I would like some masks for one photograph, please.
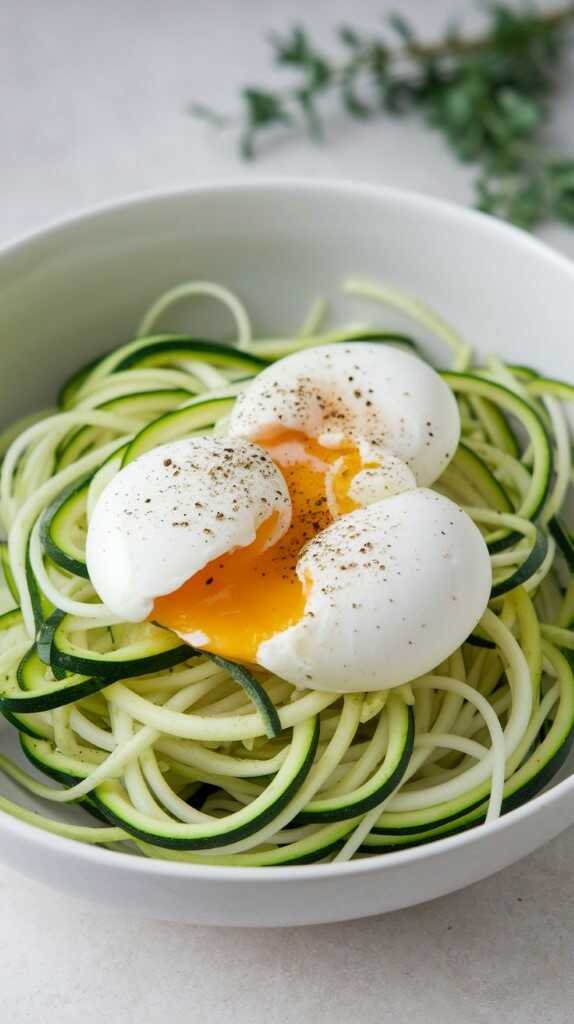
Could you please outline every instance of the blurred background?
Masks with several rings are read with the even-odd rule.
[[[70,0],[4,0],[0,5],[0,133],[1,145],[0,242],[4,242],[54,220],[93,205],[144,191],[184,187],[198,181],[261,175],[335,176],[414,189],[470,205],[475,169],[457,163],[438,134],[428,129],[418,115],[396,120],[385,116],[369,122],[347,118],[333,101],[325,100],[326,142],[315,146],[303,133],[286,131],[263,145],[260,158],[254,163],[241,162],[232,133],[218,133],[189,114],[190,102],[200,101],[224,112],[236,109],[240,87],[246,83],[267,86],[290,81],[288,72],[273,70],[267,34],[285,32],[295,23],[304,24],[315,44],[341,54],[335,29],[343,23],[370,34],[381,29],[384,15],[399,9],[426,42],[442,38],[453,17],[470,33],[479,32],[486,22],[480,4],[463,0],[322,0],[130,0],[98,0],[97,4]],[[545,134],[562,151],[574,156],[574,60],[568,58],[560,71],[560,86]],[[539,233],[568,254],[574,255],[574,231],[548,224]],[[561,4],[541,1],[537,7],[553,11]]]

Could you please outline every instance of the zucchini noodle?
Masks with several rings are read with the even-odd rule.
[[[0,796],[0,811],[59,836],[145,856],[186,862],[260,867],[352,858],[406,848],[489,822],[537,794],[562,766],[574,737],[574,540],[567,510],[573,480],[571,426],[565,406],[574,401],[574,387],[491,357],[474,364],[470,347],[440,315],[395,287],[351,278],[344,285],[345,293],[405,317],[407,323],[445,346],[454,366],[442,374],[458,401],[463,431],[459,448],[435,488],[464,508],[483,533],[491,554],[493,582],[490,604],[474,633],[442,665],[406,686],[364,694],[303,691],[259,668],[250,670],[185,646],[175,635],[150,623],[124,623],[101,604],[90,582],[85,560],[87,525],[100,493],[121,467],[158,444],[199,433],[223,433],[235,398],[267,363],[307,347],[364,339],[421,351],[418,341],[376,320],[330,327],[326,299],[314,301],[293,337],[253,339],[249,315],[238,297],[216,282],[185,282],[158,297],[143,317],[135,338],[75,373],[60,391],[59,408],[25,417],[1,434],[0,512],[6,538],[1,547],[0,620],[0,710],[17,731],[32,773],[0,754],[0,771],[42,805],[81,804],[86,824],[69,824]],[[194,305],[199,296],[221,303],[233,321],[234,339],[210,342],[194,334]],[[190,324],[190,333],[155,332],[175,303]]]
[[[216,299],[228,308],[234,320],[237,330],[237,346],[244,349],[249,346],[252,334],[250,321],[245,307],[234,294],[222,286],[212,282],[185,282],[163,294],[147,311],[141,323],[137,332],[138,337],[149,335],[159,319],[168,308],[175,303],[193,296],[206,296]]]

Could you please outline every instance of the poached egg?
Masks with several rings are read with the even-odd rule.
[[[413,355],[383,343],[355,342],[351,344],[334,344],[302,351],[274,363],[256,377],[246,392],[239,396],[232,412],[229,427],[230,435],[263,443],[291,431],[312,439],[331,451],[354,451],[361,464],[353,483],[351,494],[360,505],[415,486],[428,486],[438,479],[454,454],[460,438],[460,419],[454,394],[432,367]]]
[[[435,667],[464,641],[482,615],[490,594],[491,566],[484,539],[470,518],[456,504],[429,489],[453,456],[460,434],[458,408],[450,389],[429,366],[410,354],[374,342],[325,346],[298,353],[267,367],[236,401],[225,437],[192,437],[158,447],[122,469],[103,490],[89,524],[86,553],[89,575],[99,596],[114,613],[132,622],[149,618],[173,630],[188,643],[236,661],[265,667],[297,686],[341,692],[398,686]]]

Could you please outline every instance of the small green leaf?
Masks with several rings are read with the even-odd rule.
[[[253,88],[245,88],[241,91],[247,114],[248,123],[254,127],[261,127],[276,123],[287,123],[292,119],[284,106],[283,100],[276,94]]]
[[[310,48],[305,30],[299,26],[294,26],[289,34],[285,37],[274,34],[270,37],[271,41],[275,48],[275,55],[278,63],[289,64],[303,64],[306,62]]]
[[[296,92],[296,98],[299,102],[304,119],[305,119],[309,135],[316,141],[322,141],[323,135],[321,120],[314,103],[313,92],[307,89],[301,89]]]
[[[554,199],[552,203],[552,211],[559,221],[569,224],[574,224],[574,195],[569,196],[561,196]]]
[[[450,137],[451,145],[459,160],[463,162],[468,162],[477,159],[484,146],[484,134],[482,126],[478,123],[470,123],[464,131]]]
[[[361,98],[357,93],[356,89],[357,85],[357,69],[351,68],[343,75],[341,83],[341,98],[344,109],[353,117],[359,119],[366,119],[371,116],[372,110],[368,103]]]
[[[344,25],[339,28],[338,32],[339,38],[343,44],[353,50],[355,50],[359,48],[361,44],[361,38],[357,32],[347,25]]]
[[[570,224],[574,223],[574,160],[568,160],[564,159],[547,165],[549,184],[552,194],[551,206],[553,213],[558,219]]]
[[[381,99],[381,104],[387,113],[396,116],[403,114],[413,105],[417,97],[416,89],[411,84],[404,81],[390,80],[383,87]]]
[[[477,165],[476,202],[480,209],[530,228],[550,216],[574,225],[574,159],[552,159],[539,135],[548,112],[549,102],[559,83],[557,72],[559,56],[565,49],[574,20],[574,2],[554,11],[497,0],[487,7],[488,24],[482,36],[464,37],[458,26],[448,25],[441,39],[429,45],[420,43],[410,22],[397,12],[388,20],[400,43],[389,45],[377,34],[369,35],[346,23],[336,31],[344,51],[333,57],[318,49],[309,33],[299,24],[272,39],[274,63],[291,71],[297,79],[282,90],[243,88],[239,124],[241,153],[246,160],[254,158],[260,131],[297,122],[304,125],[312,138],[320,138],[323,128],[318,103],[324,93],[338,91],[345,114],[355,118],[366,118],[378,109],[398,117],[421,111],[459,160]],[[201,104],[193,104],[189,112],[220,128],[228,125],[229,119]]]
[[[466,127],[473,117],[475,113],[475,106],[471,91],[464,82],[455,85],[446,92],[444,103],[444,113],[449,126],[455,129]]]
[[[275,94],[258,89],[249,87],[242,90],[242,98],[244,106],[244,126],[240,136],[240,154],[244,160],[251,160],[255,158],[255,139],[258,131],[276,124],[288,124],[291,120],[291,116],[285,108],[283,100]]]
[[[531,182],[518,190],[511,200],[508,207],[508,219],[516,225],[528,229],[532,227],[542,219],[546,211],[544,190],[542,184],[538,182]]]
[[[537,128],[540,122],[542,112],[539,104],[528,97],[510,88],[506,88],[500,91],[498,98],[501,109],[506,115],[513,134],[523,136],[531,133]]]
[[[366,72],[372,87],[381,107],[385,107],[386,99],[386,94],[391,74],[389,67],[389,60],[387,48],[381,44],[375,43],[370,47],[366,61]]]
[[[499,200],[489,181],[481,176],[477,181],[475,185],[476,197],[476,207],[483,212],[493,214],[497,214]]]
[[[409,22],[399,12],[392,12],[388,18],[388,22],[407,47],[411,47],[415,45],[415,34]]]
[[[551,162],[547,167],[548,172],[554,186],[557,190],[565,192],[574,191],[574,160],[563,160]]]
[[[276,60],[278,64],[293,66],[298,68],[305,72],[307,80],[307,89],[320,90],[326,87],[331,77],[331,71],[329,63],[312,45],[305,31],[299,26],[295,26],[287,37],[272,36],[272,41],[275,48]]]

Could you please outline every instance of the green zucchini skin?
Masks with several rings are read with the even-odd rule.
[[[186,335],[164,334],[141,339],[142,345],[129,352],[113,367],[112,374],[140,366],[159,365],[165,362],[202,358],[215,366],[231,367],[256,373],[267,365],[267,361],[255,355],[215,342]]]
[[[466,643],[472,646],[492,650],[496,649],[496,645],[485,637],[483,637],[475,633],[471,633],[467,638]]]
[[[404,836],[418,835],[437,828],[450,825],[477,809],[485,806],[485,800],[482,796],[479,800],[470,801],[460,809],[453,810],[452,814],[442,813],[433,819],[432,815],[433,807],[429,811],[428,820],[424,821],[424,815],[417,816],[417,821],[412,824],[408,825],[408,815],[403,813],[401,816],[406,824],[396,827],[376,824],[372,830],[371,835]]]
[[[463,813],[436,823],[426,828],[373,830],[363,843],[361,849],[365,852],[389,853],[430,843],[439,839],[458,834],[483,824],[486,818],[486,804],[482,802]],[[501,815],[516,809],[536,797],[557,774],[567,759],[574,744],[574,726],[553,757],[549,759],[528,784],[502,800]]]
[[[117,460],[117,469],[121,469],[121,464],[128,445],[124,444],[107,457],[96,470],[79,477],[64,489],[60,493],[46,509],[41,519],[40,530],[40,537],[44,550],[54,563],[72,574],[89,581],[89,577],[84,552],[75,546],[66,536],[70,519],[78,518],[85,515],[85,509],[90,483],[98,471]],[[38,630],[51,611],[38,607],[37,624]],[[31,591],[33,601],[38,588],[30,568],[29,572],[32,580]],[[36,605],[40,600],[36,595]]]
[[[551,396],[563,401],[574,402],[574,385],[559,379],[550,378],[536,374],[527,383],[529,393],[536,397],[547,395]]]
[[[17,685],[0,696],[0,712],[19,730],[22,747],[30,762],[56,781],[68,787],[91,772],[94,753],[84,748],[84,765],[62,756],[53,743],[54,731],[39,713],[62,707],[99,691],[119,679],[146,675],[206,654],[192,649],[158,627],[157,637],[138,643],[137,629],[112,634],[113,651],[106,652],[110,640],[100,634],[93,646],[105,648],[103,654],[74,644],[68,615],[52,607],[41,593],[28,561],[27,569],[38,639],[11,674]],[[519,513],[535,524],[545,505],[551,481],[553,452],[547,429],[550,422],[540,396],[547,394],[574,401],[574,388],[523,369],[519,375],[532,399],[526,401],[505,387],[474,374],[447,373],[443,375],[455,393],[480,398],[478,418],[486,436],[511,456],[520,457],[519,435],[512,429],[516,417],[530,434],[537,486],[529,491],[528,507]],[[383,772],[384,761],[363,786],[341,798],[314,799],[297,815],[296,824],[322,824],[329,827],[302,841],[278,845],[276,849],[228,857],[229,863],[247,863],[257,866],[312,863],[324,860],[341,848],[363,814],[380,805],[400,785],[412,755],[415,730],[413,709],[405,705],[401,749]],[[288,784],[272,802],[239,827],[222,833],[202,836],[195,825],[186,837],[184,824],[178,821],[156,827],[130,804],[118,779],[109,780],[81,803],[95,818],[116,824],[139,841],[176,851],[217,851],[245,838],[256,837],[259,829],[270,823],[300,789],[313,763],[319,739],[319,719],[315,719],[304,757],[292,762]],[[228,370],[229,383],[253,376],[273,360],[270,341],[265,357],[185,335],[158,335],[127,344],[124,349],[99,359],[75,373],[61,391],[61,407],[72,407],[80,389],[94,381],[112,383],[115,373],[145,367],[178,366],[188,360],[201,359]],[[477,800],[458,796],[451,806],[433,807],[409,815],[384,812],[361,848],[363,853],[382,853],[425,843],[475,827],[485,819],[487,803],[483,792]],[[574,677],[571,694],[561,695],[556,717],[548,716],[518,770],[507,780],[502,807],[504,814],[535,796],[553,777],[564,762],[574,741]],[[210,430],[232,410],[236,396],[185,398],[193,393],[167,387],[162,414],[142,428],[115,458],[124,465],[159,444]],[[75,526],[84,511],[90,475],[68,487],[45,512],[40,536],[47,556],[64,570],[83,579],[89,579]],[[491,598],[499,598],[530,580],[547,556],[550,532],[572,573],[574,569],[574,538],[557,518],[537,530],[535,543],[523,563],[494,585]],[[507,493],[486,462],[462,441],[454,461],[463,478],[466,473],[485,503],[501,512],[514,513],[512,484]],[[252,699],[265,722],[268,737],[279,735],[281,721],[264,688],[243,668],[208,654],[227,671]],[[104,443],[99,428],[79,426],[67,435],[57,450],[60,468],[74,462],[88,446]],[[365,331],[338,340],[342,344],[364,340],[415,347],[405,336]],[[137,394],[113,399],[97,407],[117,411],[134,406],[135,422],[145,423],[144,407],[148,393],[142,393],[141,417],[137,418]],[[523,535],[507,530],[498,532],[489,546],[492,552],[505,550]],[[19,625],[18,609],[0,616],[0,630]],[[493,649],[495,644],[475,633],[466,640],[472,646]],[[5,544],[0,550],[8,585],[10,572]],[[72,541],[67,544],[66,525],[73,525]]]
[[[32,713],[46,711],[65,706],[101,690],[108,684],[105,679],[95,677],[73,676],[66,676],[61,680],[31,687],[31,676],[40,674],[39,670],[45,668],[38,655],[35,647],[32,647],[23,658],[17,669],[17,682],[23,692],[19,694],[0,694],[0,710],[21,713]]]
[[[395,789],[404,775],[413,751],[415,729],[413,712],[410,706],[404,705],[404,715],[402,726],[403,734],[400,752],[394,762],[382,776],[380,782],[366,795],[356,798],[353,793],[333,800],[315,800],[297,815],[297,824],[323,823],[344,821],[366,813],[383,802]],[[380,773],[380,768],[373,779]],[[366,789],[366,784],[359,788]]]
[[[562,654],[561,660],[567,685],[559,700],[555,717],[547,733],[541,730],[537,745],[524,762],[506,782],[502,804],[502,814],[514,809],[536,796],[553,778],[565,762],[574,742],[574,673],[571,660]],[[415,845],[427,835],[431,838],[449,834],[481,823],[486,815],[487,801],[482,797],[477,801],[469,800],[466,806],[457,801],[452,814],[448,813],[448,804],[438,815],[436,808],[429,808],[426,813],[391,815],[383,814],[366,840],[367,844],[379,846],[379,837],[386,837],[390,845],[404,839]],[[387,824],[385,818],[395,823],[400,816],[402,825]]]
[[[557,544],[568,566],[569,572],[574,573],[574,543],[570,534],[562,522],[557,518],[553,516],[548,525],[549,529]]]
[[[400,333],[382,331],[378,329],[374,329],[369,331],[361,330],[357,332],[351,332],[347,335],[338,339],[334,344],[346,345],[355,342],[371,342],[377,344],[388,344],[401,346],[416,351],[418,347],[416,343],[410,336]]]
[[[495,510],[502,512],[513,513],[514,509],[507,492],[491,471],[486,462],[463,441],[460,441],[451,464],[478,487]]]
[[[141,419],[152,421],[193,397],[194,391],[178,388],[163,388],[149,391],[140,391],[110,399],[96,406],[97,410],[123,414],[129,417],[137,416]],[[108,431],[104,428],[93,426],[84,426],[71,431],[57,449],[57,471],[65,468],[83,455],[93,443],[102,443],[102,435],[107,435]],[[109,440],[114,438],[112,433]]]
[[[213,341],[186,335],[165,333],[139,339],[136,347],[131,342],[124,346],[126,353],[108,369],[107,377],[131,369],[149,366],[176,365],[191,359],[204,360],[217,367],[226,367],[253,375],[286,353],[273,351],[273,343],[261,346],[262,354],[252,351],[244,351]],[[71,407],[77,394],[82,386],[89,383],[90,374],[99,367],[103,369],[112,356],[116,355],[117,349],[92,361],[72,375],[61,389],[58,399],[59,408],[66,409]],[[414,350],[418,347],[413,339],[401,333],[375,329],[350,332],[338,340],[345,344],[357,341],[368,341],[395,344]],[[313,347],[310,340],[302,347]]]
[[[30,595],[36,631],[38,633],[43,627],[46,621],[53,615],[55,610],[53,606],[47,599],[39,587],[30,563],[29,552],[27,552],[26,561],[26,578]]]
[[[36,768],[50,778],[67,788],[72,786],[80,780],[83,776],[63,770],[56,765],[58,756],[56,750],[52,761],[46,757],[42,757],[40,752],[47,746],[52,747],[50,741],[38,740],[25,732],[20,732],[20,746],[28,761]]]
[[[508,389],[499,384],[487,380],[475,374],[444,371],[440,375],[456,394],[469,394],[487,399],[495,406],[499,406],[519,419],[529,434],[535,457],[538,479],[536,487],[532,487],[521,515],[533,521],[540,515],[548,495],[553,468],[553,457],[551,444],[545,427],[540,417],[530,404]],[[508,530],[503,537],[489,544],[489,548],[492,553],[504,550],[520,539],[520,535]]]
[[[45,763],[41,757],[37,757],[29,740],[44,739],[23,728],[20,732],[20,746],[23,753],[30,764],[49,778],[66,787],[74,785],[82,777],[58,769]],[[76,805],[80,807],[101,823],[107,824],[107,819],[102,814],[90,796],[77,800]]]
[[[71,375],[65,382],[59,392],[57,400],[59,408],[63,410],[70,408],[79,389],[87,380],[91,372],[101,361],[105,357],[101,356],[94,359],[82,366]]]
[[[42,724],[34,720],[34,715],[22,714],[10,711],[0,706],[0,712],[3,716],[19,733],[24,734],[34,739],[51,739],[52,733]]]
[[[196,433],[205,432],[213,428],[218,421],[230,412],[235,402],[235,397],[220,397],[222,398],[199,399],[189,403],[183,408],[164,415],[142,429],[128,445],[123,457],[123,467],[136,458],[157,446]]]
[[[143,830],[127,819],[114,812],[109,802],[109,796],[106,792],[107,786],[98,787],[94,795],[94,802],[103,815],[111,822],[122,823],[122,827],[133,836],[156,845],[171,849],[191,850],[214,849],[227,846],[250,836],[262,828],[276,817],[298,790],[307,776],[314,760],[319,738],[319,724],[316,718],[312,724],[312,730],[305,755],[296,774],[277,799],[261,813],[242,826],[216,836],[189,838],[178,836],[167,837],[151,830]]]
[[[66,530],[70,515],[85,510],[85,507],[91,476],[76,481],[63,491],[47,509],[42,519],[40,536],[45,551],[52,561],[65,570],[84,579],[90,579],[85,559],[79,557],[77,553],[71,553],[71,547],[66,536]]]
[[[363,847],[365,851],[385,853],[413,847],[451,836],[483,824],[486,818],[487,804],[482,801],[466,811],[430,824],[425,827],[373,829],[364,842]],[[540,793],[557,774],[567,759],[574,743],[574,725],[569,734],[553,756],[544,765],[528,784],[502,800],[501,816],[516,809],[531,800]]]
[[[12,597],[17,605],[19,604],[19,594],[15,583],[10,564],[8,549],[8,544],[4,541],[0,541],[0,562],[5,581]]]
[[[63,682],[44,680],[45,667],[38,656],[35,644],[27,652],[20,661],[15,671],[7,672],[0,688],[0,713],[18,729],[36,738],[49,738],[52,732],[43,725],[30,719],[35,713],[50,710],[71,702],[81,696],[87,695],[84,685],[78,688],[70,677]],[[24,635],[23,618],[20,609],[16,608],[0,616],[0,633],[20,626]],[[87,682],[83,678],[76,681],[82,683]],[[94,680],[97,689],[98,681]]]
[[[271,738],[278,736],[282,730],[281,722],[277,711],[266,691],[252,675],[242,666],[210,652],[203,652],[197,649],[196,654],[204,654],[218,666],[224,668],[237,683],[241,686],[252,701],[262,717],[265,724],[266,734]]]
[[[386,833],[372,832],[363,842],[361,846],[361,852],[371,854],[382,854],[391,853],[428,844],[438,840],[462,833],[483,823],[485,816],[484,814],[477,819],[473,816],[461,817],[448,824],[421,832],[403,833],[396,835],[390,832]]]
[[[81,674],[93,674],[104,684],[167,669],[191,659],[193,652],[189,645],[178,645],[160,653],[151,653],[145,656],[128,660],[117,660],[113,662],[106,662],[102,659],[77,657],[58,648],[56,637],[52,651],[51,662],[52,668],[60,671]]]
[[[164,362],[180,361],[188,359],[208,357],[208,361],[215,365],[236,367],[256,373],[267,365],[268,361],[250,353],[241,352],[228,346],[186,335],[163,334],[143,339],[136,349],[131,342],[124,346],[126,354],[107,371],[109,375],[142,365],[160,365]],[[103,368],[118,353],[116,349],[87,363],[70,376],[61,389],[58,398],[58,404],[61,409],[67,409],[72,406],[80,388],[89,383],[90,375],[99,367]]]
[[[54,633],[57,626],[61,623],[66,614],[60,609],[55,609],[49,617],[40,624],[36,641],[36,648],[39,658],[47,665],[53,668],[52,659],[52,650]]]
[[[497,403],[484,394],[472,396],[479,399],[483,418],[483,423],[486,434],[489,438],[491,443],[513,457],[518,459],[520,452],[520,446],[516,435],[504,413],[500,409]]]
[[[547,533],[539,528],[536,534],[536,539],[531,551],[523,563],[512,573],[507,577],[494,584],[491,590],[491,600],[509,592],[527,582],[539,569],[547,555],[549,545]]]
[[[331,855],[335,854],[343,847],[344,842],[337,840],[323,846],[319,846],[313,851],[301,856],[290,856],[286,851],[283,857],[274,859],[272,866],[305,865],[314,864],[329,859]],[[269,866],[263,863],[259,866],[264,867]]]
[[[16,607],[5,612],[0,615],[0,632],[19,626],[23,626],[23,618],[19,607]]]
[[[163,670],[192,659],[196,653],[189,645],[180,643],[175,635],[156,626],[157,639],[144,641],[132,646],[130,655],[126,647],[124,658],[121,649],[105,654],[92,653],[89,657],[81,648],[75,647],[67,638],[67,625],[71,616],[57,609],[43,624],[37,639],[37,652],[41,660],[50,665],[54,673],[71,673],[100,680],[102,684]],[[134,646],[143,653],[133,655]]]
[[[330,838],[321,834],[325,831],[331,833],[334,829],[322,830],[305,841],[285,845],[271,851],[243,855],[230,856],[229,863],[235,866],[245,866],[265,868],[280,866],[311,864],[327,860],[333,854],[338,852],[343,846],[346,839],[358,823],[359,819],[349,819],[344,828],[340,825],[337,838]]]
[[[377,344],[387,344],[407,349],[414,353],[418,351],[418,345],[410,336],[392,331],[383,331],[377,328],[368,330],[360,329],[356,331],[338,332],[335,338],[332,334],[312,338],[296,339],[289,343],[272,339],[254,343],[253,350],[255,354],[264,359],[266,365],[299,351],[311,348],[320,347],[326,344],[349,344],[368,341]]]
[[[120,815],[113,807],[113,784],[108,782],[97,787],[91,796],[91,801],[97,810],[107,821],[119,823],[128,833],[141,840],[167,849],[182,850],[215,849],[229,845],[252,835],[275,818],[300,788],[308,774],[315,758],[319,737],[319,723],[316,717],[308,722],[303,754],[291,778],[277,797],[249,821],[236,828],[205,836],[188,836],[177,834],[175,826],[180,825],[180,833],[185,827],[174,821],[174,834],[171,836],[140,827],[130,820],[129,815]],[[20,739],[23,751],[33,765],[64,785],[70,786],[83,776],[80,772],[73,774],[61,765],[67,765],[70,759],[63,758],[49,743],[21,735]]]

